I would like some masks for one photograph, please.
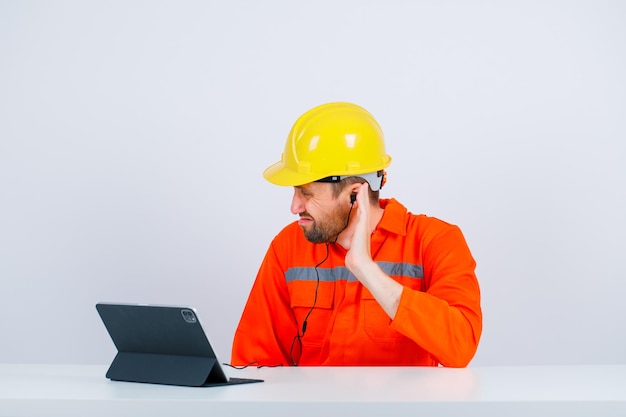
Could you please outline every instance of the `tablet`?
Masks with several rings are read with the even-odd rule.
[[[199,387],[228,385],[261,382],[261,379],[239,378],[229,378],[225,373],[205,333],[195,309],[191,307],[136,304],[96,303],[96,308],[118,352],[106,373],[107,378],[117,381],[135,382]]]

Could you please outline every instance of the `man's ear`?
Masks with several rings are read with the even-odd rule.
[[[350,204],[354,204],[356,202],[356,198],[359,190],[359,188],[361,188],[364,183],[355,183],[350,185]],[[367,184],[366,181],[365,184]]]

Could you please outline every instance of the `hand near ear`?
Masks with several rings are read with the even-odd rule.
[[[358,190],[357,196],[355,224],[352,237],[345,260],[345,264],[349,271],[367,288],[391,319],[395,317],[403,289],[402,285],[384,273],[371,257],[371,235],[376,225],[371,223],[372,209],[370,205],[368,193],[368,184],[364,183]]]
[[[351,272],[356,273],[352,270],[366,262],[372,262],[370,250],[370,207],[368,191],[368,184],[364,183],[358,189],[356,196],[356,202],[355,225],[348,251],[345,260],[346,266]]]

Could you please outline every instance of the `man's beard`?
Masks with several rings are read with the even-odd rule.
[[[338,236],[347,226],[349,212],[340,212],[334,212],[334,216],[323,222],[313,219],[314,220],[309,230],[303,228],[305,238],[312,243],[333,243],[337,241]]]

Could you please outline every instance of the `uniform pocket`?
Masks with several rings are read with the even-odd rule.
[[[410,339],[395,330],[391,329],[390,325],[392,320],[383,309],[378,302],[367,289],[363,288],[362,298],[362,306],[364,318],[364,328],[365,332],[372,341],[381,343],[390,342],[396,343],[402,341],[409,341]]]
[[[302,331],[302,326],[305,320],[307,321],[306,331],[302,340],[303,345],[317,346],[321,345],[327,330],[333,310],[334,302],[334,283],[330,283],[320,282],[316,296],[315,282],[291,282],[289,289],[291,299],[290,303],[298,324],[300,332]]]

